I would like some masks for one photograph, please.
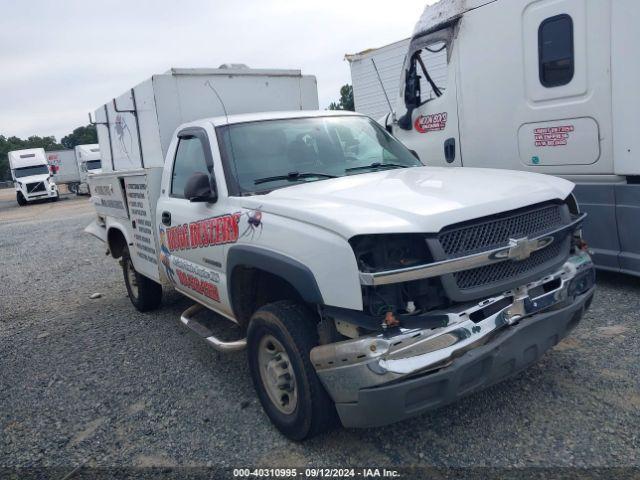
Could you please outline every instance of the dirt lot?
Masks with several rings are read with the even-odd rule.
[[[386,428],[363,430],[337,430],[302,444],[290,443],[272,427],[254,395],[243,353],[219,355],[189,333],[176,321],[189,302],[174,293],[166,294],[163,309],[151,314],[140,314],[128,303],[118,263],[105,256],[100,242],[82,232],[93,216],[89,199],[69,196],[56,203],[45,203],[19,208],[10,191],[0,191],[0,444],[0,467],[60,467],[61,477],[76,466],[215,466],[219,467],[276,466],[368,466],[609,467],[640,465],[640,282],[632,277],[602,274],[593,307],[573,334],[542,358],[540,362],[516,378],[433,413]],[[97,291],[103,295],[97,300],[88,297]]]

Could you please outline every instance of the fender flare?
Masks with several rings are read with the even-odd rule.
[[[288,282],[300,295],[305,302],[322,305],[324,301],[314,275],[307,266],[296,260],[276,252],[256,246],[246,245],[235,245],[228,250],[226,267],[228,282],[227,286],[230,302],[233,306],[232,289],[232,275],[236,266],[243,266],[263,270],[279,277]]]
[[[108,222],[106,232],[107,246],[111,252],[111,245],[109,241],[109,237],[112,231],[116,231],[120,233],[123,237],[125,241],[127,247],[131,246],[133,243],[129,237],[127,230],[123,224],[119,222]],[[115,258],[119,258],[114,256],[112,251],[111,254]]]

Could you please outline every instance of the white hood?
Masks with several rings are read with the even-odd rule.
[[[572,192],[574,185],[570,182],[556,177],[524,172],[487,169],[418,167],[363,174],[297,185],[276,190],[268,194],[241,198],[242,207],[253,209],[259,208],[265,213],[275,214],[322,227],[337,233],[347,239],[357,234],[388,233],[436,233],[446,226],[555,199],[563,200]]]
[[[47,174],[37,174],[39,175],[34,175],[23,177],[16,178],[16,181],[25,184],[38,182],[42,182],[46,181],[49,177],[51,175]]]

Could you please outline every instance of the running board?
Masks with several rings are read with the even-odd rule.
[[[206,325],[193,318],[198,313],[206,308],[199,304],[194,304],[182,313],[180,320],[184,325],[204,339],[208,344],[218,351],[223,352],[228,352],[239,351],[245,349],[247,344],[246,338],[233,341],[223,341],[215,337]]]

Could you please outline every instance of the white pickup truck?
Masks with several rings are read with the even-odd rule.
[[[218,351],[247,350],[252,379],[263,408],[276,427],[291,439],[302,440],[329,428],[338,417],[346,427],[376,426],[398,421],[451,402],[523,370],[561,340],[578,323],[594,296],[594,268],[579,233],[583,218],[572,195],[573,183],[558,178],[522,172],[424,167],[416,157],[369,117],[345,112],[297,111],[215,116],[185,123],[175,128],[162,167],[101,173],[90,178],[97,219],[86,229],[105,242],[112,257],[121,259],[125,284],[133,305],[142,312],[160,306],[163,286],[172,287],[195,302],[180,319]],[[206,308],[239,325],[247,336],[229,341],[213,335]]]

